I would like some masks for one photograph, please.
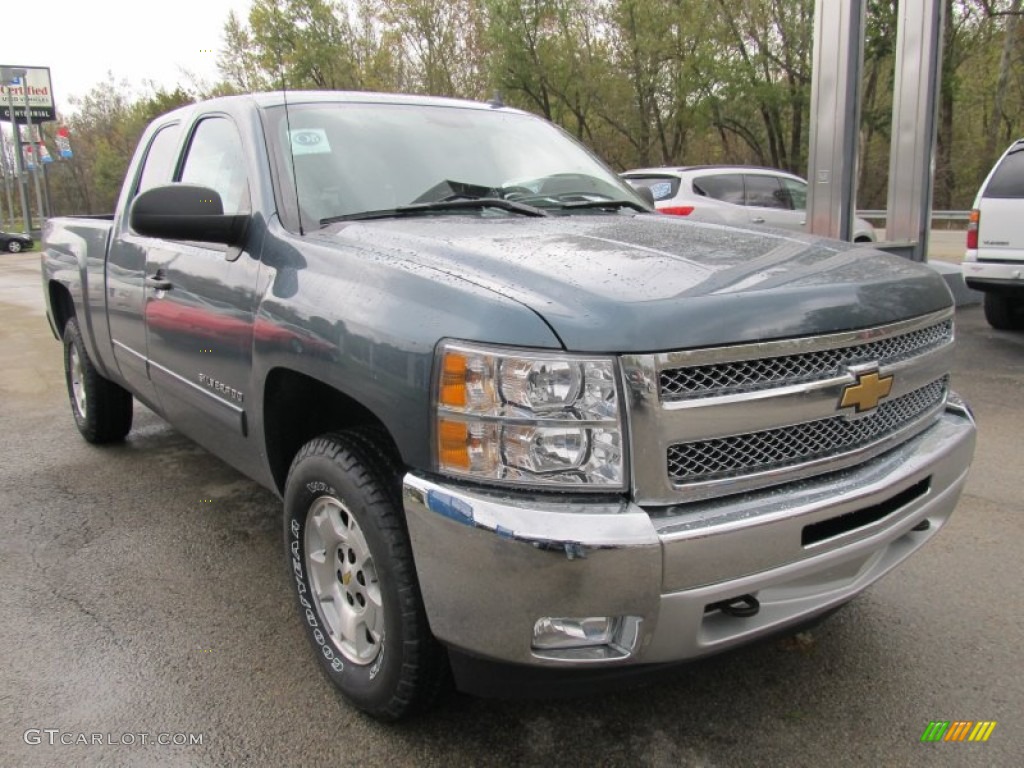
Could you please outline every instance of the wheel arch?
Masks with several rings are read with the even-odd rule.
[[[49,312],[50,325],[55,337],[60,341],[65,325],[69,319],[76,316],[75,305],[69,288],[57,280],[50,280],[48,284]]]
[[[283,495],[289,469],[294,458],[305,443],[325,433],[360,428],[371,428],[382,433],[387,443],[381,447],[401,463],[401,455],[396,442],[383,420],[356,399],[336,388],[308,375],[289,368],[280,367],[269,370],[264,383],[262,416],[264,447],[274,486],[279,493]]]

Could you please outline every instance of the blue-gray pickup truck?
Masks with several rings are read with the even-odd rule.
[[[387,95],[304,92],[221,97],[158,117],[142,136],[113,216],[56,218],[47,225],[41,268],[51,327],[63,346],[71,411],[83,437],[98,444],[127,438],[135,400],[284,500],[284,552],[300,615],[320,666],[350,702],[380,719],[396,719],[426,705],[450,676],[464,690],[513,694],[570,691],[713,653],[816,621],[848,601],[935,536],[955,509],[973,453],[976,430],[968,407],[949,389],[955,322],[951,294],[933,270],[874,250],[793,233],[732,228],[665,217],[575,140],[543,119],[495,104]]]

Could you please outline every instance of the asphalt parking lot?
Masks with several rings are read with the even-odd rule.
[[[37,253],[0,256],[0,649],[0,765],[281,765],[443,766],[516,765],[787,766],[1020,765],[1024,751],[1024,587],[1022,581],[1024,451],[1024,335],[990,330],[978,306],[959,310],[955,387],[974,405],[979,425],[978,452],[966,492],[952,521],[935,541],[822,626],[811,632],[681,667],[652,686],[598,697],[538,702],[484,700],[449,694],[431,714],[399,726],[381,726],[344,705],[318,673],[294,609],[281,549],[279,501],[136,405],[136,427],[122,447],[96,448],[79,439],[65,395],[60,349],[44,321]],[[995,720],[998,724],[987,743],[921,743],[919,739],[930,720]],[[162,734],[200,736],[201,744],[142,744]],[[62,734],[80,735],[101,734],[101,744],[60,744]]]

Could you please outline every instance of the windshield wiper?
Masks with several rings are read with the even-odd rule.
[[[336,222],[399,217],[409,215],[450,210],[494,208],[531,217],[544,217],[550,215],[539,208],[523,203],[496,197],[453,197],[449,199],[425,203],[419,203],[388,209],[368,211],[325,218],[320,220],[320,227]]]
[[[629,208],[641,212],[650,213],[650,209],[637,202],[623,199],[619,200],[590,200],[571,202],[563,202],[558,206],[562,209],[572,209]]]

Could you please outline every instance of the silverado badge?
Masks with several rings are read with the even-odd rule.
[[[881,400],[888,396],[891,392],[895,376],[880,377],[877,371],[858,373],[855,383],[849,385],[843,389],[839,408],[855,407],[856,413],[861,413],[876,408]]]

